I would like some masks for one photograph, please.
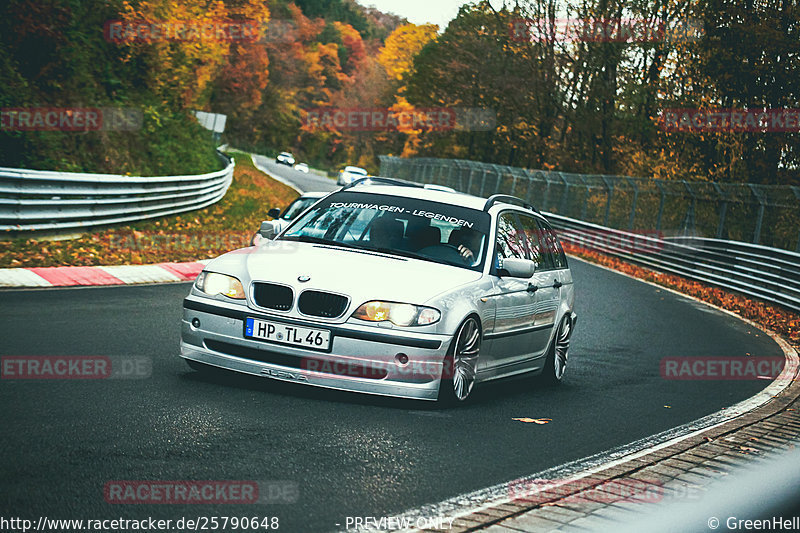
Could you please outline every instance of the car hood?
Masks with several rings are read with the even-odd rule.
[[[370,252],[363,252],[330,246],[288,241],[267,241],[257,246],[228,253],[214,260],[207,266],[208,270],[234,275],[240,279],[246,287],[253,281],[267,281],[293,286],[297,295],[301,290],[312,289],[333,292],[349,296],[351,300],[351,310],[369,300],[381,300],[423,304],[439,294],[480,278],[482,273],[462,268],[415,259]],[[311,278],[304,283],[297,280],[301,276]]]

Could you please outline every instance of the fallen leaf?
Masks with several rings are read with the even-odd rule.
[[[546,424],[552,421],[552,419],[546,418],[533,419],[531,418],[524,417],[522,418],[512,418],[512,420],[527,423],[533,423],[543,425],[541,424]]]
[[[669,405],[665,405],[662,407],[667,408],[673,408]]]

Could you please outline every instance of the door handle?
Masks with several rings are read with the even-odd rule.
[[[539,288],[538,286],[531,283],[529,283],[527,288],[527,292],[531,293],[535,293]]]
[[[559,288],[563,286],[563,285],[560,281],[556,279],[553,284],[553,288]]]

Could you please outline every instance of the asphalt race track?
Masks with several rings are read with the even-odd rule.
[[[274,159],[263,156],[256,155],[255,158],[257,164],[293,183],[301,190],[306,191],[321,191],[325,192],[332,191],[338,188],[335,180],[320,176],[313,173],[304,173],[293,169],[285,165],[277,164]]]
[[[232,375],[203,376],[190,370],[178,356],[181,305],[189,284],[101,288],[0,291],[0,355],[80,355],[145,357],[152,365],[152,375],[143,379],[59,380],[0,380],[0,477],[3,481],[0,514],[36,520],[40,516],[68,519],[155,518],[171,519],[219,516],[280,517],[280,531],[314,532],[344,529],[346,516],[385,516],[531,474],[672,428],[748,398],[766,386],[768,381],[678,381],[661,379],[659,360],[675,356],[783,356],[773,340],[732,317],[666,291],[573,259],[579,318],[564,384],[546,389],[528,378],[477,387],[471,404],[447,411],[430,404],[340,393],[252,377]],[[113,480],[251,480],[295,487],[294,503],[238,505],[120,505],[105,502],[104,485]],[[551,418],[546,425],[517,422],[516,417]],[[268,168],[290,179],[300,173],[273,165]]]

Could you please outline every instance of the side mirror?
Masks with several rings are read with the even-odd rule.
[[[278,232],[275,224],[271,221],[262,221],[260,229],[258,233],[261,237],[267,239],[272,239],[276,236]]]
[[[280,208],[272,208],[267,213],[270,218],[276,219],[280,217],[281,213],[281,212]]]
[[[518,258],[507,258],[502,260],[502,265],[499,270],[502,275],[519,278],[529,279],[534,275],[537,265],[534,261]]]

